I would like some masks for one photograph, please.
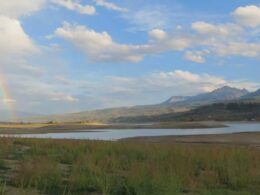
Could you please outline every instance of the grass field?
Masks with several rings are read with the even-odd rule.
[[[208,195],[217,194],[221,195],[226,194],[235,194],[239,195],[250,194],[260,194],[260,150],[256,148],[251,148],[239,146],[201,145],[169,144],[152,144],[113,142],[57,140],[18,139],[0,138],[0,194],[35,194],[39,193],[46,194],[116,194],[120,195],[127,194],[152,194],[156,195],[165,194],[203,194]]]

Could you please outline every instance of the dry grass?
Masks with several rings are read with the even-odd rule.
[[[260,150],[252,148],[225,146],[219,146],[164,144],[141,144],[86,141],[52,140],[22,139],[12,139],[4,138],[0,140],[0,158],[1,156],[0,166],[7,176],[0,179],[0,192],[11,187],[25,190],[32,189],[47,194],[141,194],[170,194],[260,194]],[[9,165],[4,163],[7,159],[15,160],[17,164],[8,169]]]
[[[55,123],[49,122],[51,123],[0,123],[0,128],[5,128],[14,129],[12,128],[19,129],[23,129],[40,128],[47,127],[64,126],[69,125],[88,126],[104,126],[105,124],[98,122],[87,122],[69,123]]]

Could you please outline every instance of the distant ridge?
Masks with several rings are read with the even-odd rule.
[[[246,89],[239,89],[227,86],[223,86],[225,87],[222,87],[212,91],[212,92],[200,94],[195,96],[187,97],[183,97],[184,100],[182,101],[178,101],[172,102],[168,100],[168,104],[172,106],[196,106],[214,103],[224,101],[226,101],[238,99],[245,95],[249,93]]]
[[[179,102],[184,101],[190,98],[190,96],[173,96],[161,104],[173,104]]]
[[[170,98],[166,101],[159,104],[139,106],[127,107],[117,108],[113,108],[97,110],[81,112],[77,113],[56,115],[40,117],[35,117],[24,119],[23,120],[36,122],[43,121],[45,122],[50,121],[66,122],[69,121],[99,121],[108,122],[115,121],[115,119],[122,117],[148,116],[166,114],[184,112],[191,109],[210,104],[223,102],[230,101],[240,101],[241,97],[245,97],[250,93],[245,89],[239,89],[227,86],[225,86],[212,91],[213,92],[205,93],[194,96],[174,96]],[[255,94],[257,94],[260,92],[260,91]]]
[[[250,93],[249,93],[241,97],[241,99],[255,99],[253,100],[258,99],[260,100],[260,89],[254,92]]]

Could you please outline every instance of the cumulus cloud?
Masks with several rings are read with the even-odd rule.
[[[207,53],[202,54],[197,51],[195,56],[194,53],[186,52],[185,59],[193,61],[203,61],[203,56],[208,54],[215,55],[220,57],[231,56],[240,56],[247,57],[256,58],[260,56],[260,43],[254,38],[256,35],[245,29],[241,26],[237,24],[232,23],[222,24],[212,24],[201,21],[192,23],[191,27],[197,34],[196,39],[199,41],[193,46],[196,50],[196,47],[202,47],[200,46],[206,47]]]
[[[235,56],[254,57],[254,58],[260,56],[260,44],[258,43],[250,43],[242,41],[240,42],[235,41],[231,41],[226,43],[222,42],[216,42],[212,44],[212,49],[211,47],[212,52],[217,54],[222,57],[235,55]]]
[[[95,0],[96,5],[104,7],[107,9],[121,12],[127,12],[128,10],[128,9],[121,7],[113,3],[109,2],[105,0]]]
[[[235,56],[241,56],[245,57],[256,58],[260,56],[260,43],[257,42],[256,33],[251,33],[240,25],[235,23],[225,23],[215,24],[202,21],[191,23],[190,29],[181,29],[173,31],[166,31],[161,28],[154,28],[148,31],[148,41],[141,44],[117,43],[108,32],[98,32],[85,26],[77,24],[64,23],[64,25],[56,29],[54,35],[72,43],[77,48],[86,55],[88,59],[94,62],[121,62],[123,61],[136,63],[142,60],[145,56],[157,54],[170,51],[174,52],[179,51],[184,52],[184,59],[198,63],[205,63],[206,55],[217,55],[218,57]]]
[[[9,90],[12,97],[17,101],[15,102],[18,110],[21,110],[34,112],[36,107],[43,112],[47,112],[51,111],[54,113],[63,112],[59,110],[66,110],[66,107],[72,106],[69,108],[73,110],[73,106],[73,105],[77,105],[80,101],[80,100],[77,96],[75,91],[76,85],[72,87],[61,84],[63,83],[56,82],[56,80],[51,73],[47,74],[50,76],[48,78],[44,77],[39,77],[38,75],[18,74],[13,74],[9,73],[5,74],[8,81]],[[53,109],[51,105],[54,105]],[[76,91],[79,92],[79,89]],[[66,103],[66,105],[63,104]]]
[[[208,88],[210,87],[213,89],[228,84],[228,82],[222,78],[203,73],[204,74],[196,74],[188,71],[182,70],[174,70],[176,71],[168,72],[161,72],[153,74],[154,75],[150,78],[155,78],[165,82],[167,83],[171,83],[172,81],[172,84],[168,86],[179,88],[178,89],[182,88],[181,86],[177,87],[178,85],[182,85],[187,88],[190,84],[194,85],[194,88],[198,91],[206,87]]]
[[[179,70],[175,70],[177,71],[166,73],[166,74],[170,76],[182,79],[185,81],[192,82],[198,82],[200,78],[199,75],[193,74],[191,72]]]
[[[14,55],[16,54],[21,55],[25,55],[32,52],[36,52],[38,50],[37,49],[33,42],[30,38],[24,31],[19,20],[0,15],[0,21],[1,25],[0,30],[0,55],[2,58],[10,55]]]
[[[19,66],[15,68],[22,72],[23,73],[35,75],[39,75],[40,76],[46,73],[46,69],[38,66],[32,65],[28,63],[25,61],[22,61],[18,62],[18,64]]]
[[[14,0],[4,0],[6,1],[1,1],[0,11],[0,15],[2,15],[13,18],[17,18],[21,16],[27,16],[40,9],[41,9],[45,2],[45,0],[18,0],[20,1]]]
[[[73,97],[73,96],[62,93],[54,93],[53,95],[52,93],[50,99],[53,101],[57,101],[72,102],[77,102],[80,100],[77,98]]]
[[[164,30],[160,29],[151,29],[153,30],[149,31],[149,35],[151,38],[152,39],[159,40],[163,40],[167,38],[167,34]]]
[[[228,24],[222,24],[216,25],[201,21],[197,22],[192,23],[192,29],[202,35],[215,36],[221,36],[225,37],[230,36],[234,36],[242,33],[243,31],[243,29],[238,25],[230,23]]]
[[[133,26],[127,30],[134,31],[149,31],[153,29],[163,29],[168,27],[168,25],[172,23],[171,18],[171,14],[168,9],[162,6],[155,5],[155,6],[146,7],[136,11],[128,12],[123,15],[123,18],[127,19]]]
[[[100,33],[81,25],[73,25],[66,22],[63,27],[59,28],[55,31],[55,35],[60,37],[72,43],[79,49],[85,53],[90,60],[95,61],[127,61],[136,62],[142,60],[142,54],[135,53],[136,50],[139,50],[146,46],[144,46],[120,44],[113,41],[111,36],[106,32],[102,32]]]
[[[254,5],[248,5],[250,6],[238,7],[232,14],[238,22],[239,23],[245,26],[253,27],[257,27],[260,26],[260,6]]]
[[[89,59],[93,61],[100,61],[107,62],[111,61],[116,62],[122,61],[137,62],[141,61],[145,55],[152,54],[160,53],[164,51],[173,50],[182,50],[190,46],[190,40],[185,37],[171,36],[167,37],[165,31],[157,29],[150,31],[149,35],[151,39],[148,43],[137,45],[127,44],[123,44],[115,42],[110,35],[106,32],[97,32],[82,25],[75,25],[68,23],[64,23],[64,25],[55,31],[55,35],[64,39],[72,43],[79,49],[86,54]]]
[[[203,54],[205,54],[205,52],[198,51],[194,52],[190,51],[187,51],[185,54],[184,58],[187,60],[198,63],[204,63],[205,61],[205,57],[204,59]]]
[[[39,50],[32,40],[25,32],[18,17],[27,16],[39,10],[44,6],[45,0],[24,0],[22,1],[10,0],[7,1],[1,1],[0,12],[0,56],[1,66],[5,60],[10,59],[20,59],[21,56],[28,55],[37,52]]]
[[[75,11],[81,14],[94,15],[96,11],[94,6],[88,5],[83,5],[74,0],[52,0],[52,2],[60,6],[67,8],[67,9]]]

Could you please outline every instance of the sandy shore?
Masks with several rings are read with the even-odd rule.
[[[7,128],[1,128],[0,126],[0,134],[6,135],[19,134],[35,134],[52,133],[63,133],[78,132],[96,130],[101,129],[99,130],[106,129],[106,127],[104,126],[90,126],[72,125],[57,125],[55,126],[48,126],[36,128],[17,128],[13,127]]]
[[[107,124],[89,125],[85,125],[80,123],[68,124],[64,123],[56,124],[36,124],[38,123],[26,124],[0,124],[0,134],[32,134],[53,133],[61,133],[78,132],[95,130],[114,129],[123,129],[121,130],[128,129],[170,129],[174,128],[183,129],[206,128],[212,128],[225,127],[224,123],[218,122],[205,121],[207,122],[178,122],[147,124]]]
[[[226,134],[204,135],[200,135],[178,136],[169,136],[147,137],[140,137],[121,139],[121,141],[127,142],[131,142],[152,143],[174,143],[205,144],[220,144],[245,145],[259,147],[260,149],[260,132],[251,132],[249,133],[240,133]]]
[[[77,132],[97,130],[101,131],[105,129],[122,129],[122,131],[125,129],[141,129],[145,128],[149,129],[153,128],[157,129],[177,128],[182,129],[191,128],[207,128],[224,127],[223,123],[213,122],[176,122],[174,123],[162,123],[146,125],[129,125],[125,124],[107,125],[93,125],[71,124],[54,124],[50,125],[46,124],[37,124],[21,125],[17,128],[18,125],[0,126],[0,134],[8,135],[15,134],[31,134],[54,133],[62,133]],[[253,133],[241,133],[227,134],[205,135],[198,135],[176,136],[166,136],[146,137],[142,137],[128,138],[122,139],[119,141],[128,142],[151,143],[171,143],[206,144],[220,144],[245,145],[256,146],[260,148],[260,132],[255,132]]]

